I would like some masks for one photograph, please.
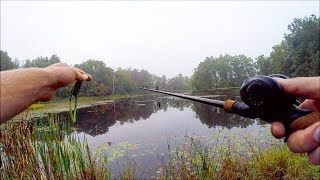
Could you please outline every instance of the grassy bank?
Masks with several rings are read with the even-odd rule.
[[[102,96],[95,96],[91,97],[83,96],[78,97],[78,100],[77,105],[79,108],[84,107],[102,104],[105,103],[112,102],[123,99],[127,99],[129,98],[142,96],[144,95],[138,94],[133,94],[135,95],[127,94],[112,94],[114,95]],[[28,109],[30,111],[36,111],[33,113],[50,112],[55,112],[68,111],[69,109],[69,98],[56,98],[48,102],[39,102],[30,106]]]
[[[188,142],[172,149],[172,147],[168,146],[168,153],[167,162],[163,161],[162,166],[158,172],[158,178],[163,179],[245,179],[320,179],[320,167],[309,164],[307,155],[291,153],[288,149],[286,145],[274,144],[263,150],[259,146],[261,144],[251,144],[246,153],[241,153],[234,151],[236,147],[226,146],[218,147],[218,148],[205,145],[201,141],[195,140],[191,137]]]
[[[80,139],[72,133],[72,126],[68,123],[59,123],[57,118],[51,117],[47,123],[27,123],[23,119],[17,122],[11,121],[0,126],[1,127],[0,142],[0,179],[18,179],[22,177],[29,179],[109,179],[113,177],[120,179],[137,179],[134,163],[127,163],[124,167],[120,175],[114,175],[108,166],[108,160],[113,157],[107,157],[102,153],[94,153],[89,150],[88,144],[85,139]],[[161,165],[156,174],[149,178],[160,179],[319,179],[320,167],[309,164],[306,156],[301,154],[292,154],[283,143],[274,143],[264,149],[260,148],[261,144],[260,137],[255,137],[256,142],[249,138],[244,141],[248,142],[231,142],[218,134],[207,138],[214,143],[205,143],[203,139],[196,137],[185,137],[185,142],[181,144],[172,144],[168,141],[168,154],[163,156],[158,155]],[[218,145],[218,141],[226,142]]]
[[[81,140],[70,132],[71,128],[70,123],[59,123],[55,118],[50,118],[47,124],[26,123],[27,121],[22,120],[18,121],[13,121],[1,125],[0,144],[0,153],[1,157],[0,162],[0,179],[85,179],[109,179],[110,175],[110,171],[104,166],[105,163],[98,163],[92,155],[87,144],[86,140]]]

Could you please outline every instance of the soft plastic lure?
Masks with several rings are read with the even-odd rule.
[[[76,82],[73,87],[71,91],[71,94],[69,100],[69,111],[70,117],[73,123],[77,122],[76,121],[76,117],[77,103],[77,96],[79,93],[82,82],[80,81],[76,81]],[[72,111],[72,97],[74,97],[75,101],[74,108]]]

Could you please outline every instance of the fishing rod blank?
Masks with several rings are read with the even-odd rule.
[[[198,97],[182,94],[175,93],[169,92],[158,90],[160,88],[156,87],[155,89],[149,89],[145,87],[142,89],[158,93],[160,93],[177,97],[190,100],[197,102],[203,103],[206,104],[217,107],[222,108],[224,108],[223,107],[225,103],[224,101],[215,100],[209,99]]]

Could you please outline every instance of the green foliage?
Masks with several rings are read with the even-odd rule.
[[[153,78],[152,76],[154,86],[158,86],[160,89],[164,89],[167,88],[167,84],[168,80],[165,75],[162,75],[161,77],[154,75],[153,74]]]
[[[283,40],[280,44],[273,47],[273,51],[270,53],[270,57],[268,59],[270,60],[270,64],[271,68],[269,74],[284,74],[288,76],[290,76],[290,62],[284,57],[286,56],[285,53],[286,52],[288,48],[286,42],[284,41]],[[260,67],[261,69],[264,67]]]
[[[271,69],[271,64],[269,58],[264,56],[265,55],[261,55],[256,58],[256,65],[258,70],[257,74],[262,75],[270,75]]]
[[[131,76],[130,75],[130,70],[126,70],[119,68],[118,69],[115,73],[115,92],[122,94],[127,93],[131,93],[135,82],[133,81]]]
[[[213,142],[205,145],[206,140],[201,137],[194,136],[186,138],[184,142],[172,148],[170,142],[168,145],[168,156],[160,158],[162,165],[158,170],[158,175],[157,179],[212,179],[319,179],[320,175],[319,176],[320,166],[310,165],[306,154],[299,154],[290,152],[286,146],[282,144],[276,143],[269,145],[267,149],[262,149],[260,145],[264,142],[271,142],[263,136],[259,136],[252,139],[243,141],[238,139],[231,139],[214,134],[212,137],[206,137]],[[220,139],[224,137],[224,141]],[[230,142],[221,144],[222,142],[226,142]]]
[[[47,106],[46,105],[39,102],[37,103],[33,104],[27,108],[31,110],[36,110],[43,109]]]
[[[113,70],[109,67],[107,67],[105,63],[103,61],[95,60],[91,59],[87,61],[80,64],[75,65],[75,67],[83,70],[89,74],[94,78],[91,82],[87,82],[83,84],[81,90],[79,91],[83,94],[88,95],[106,95],[111,93],[110,89],[112,89],[113,74]]]
[[[9,70],[11,69],[15,69],[19,67],[19,62],[18,60],[12,61],[13,60],[9,57],[7,52],[0,50],[1,55],[0,60],[0,67],[1,71]]]
[[[138,86],[136,85],[145,86],[152,86],[152,76],[154,76],[147,71],[148,70],[142,70],[138,71],[137,69],[131,70],[132,69],[127,69],[126,72],[127,76],[133,81],[133,85]],[[120,70],[121,72],[121,69],[117,69]]]
[[[18,179],[22,177],[25,179],[110,179],[111,171],[106,168],[106,162],[102,163],[103,162],[98,163],[91,153],[86,140],[81,140],[75,135],[70,133],[71,129],[70,123],[66,122],[61,123],[56,118],[52,117],[46,122],[36,123],[38,122],[27,123],[23,120],[18,122],[11,121],[1,125],[0,142],[0,179]]]
[[[289,33],[285,34],[284,39],[280,44],[273,47],[273,51],[270,53],[270,57],[263,57],[259,56],[257,59],[257,68],[259,73],[266,74],[284,74],[291,77],[304,76],[319,76],[320,70],[320,59],[319,46],[320,42],[319,39],[320,29],[319,25],[320,23],[319,19],[314,15],[301,19],[296,18],[288,27]]]
[[[255,75],[255,68],[253,64],[253,60],[245,55],[231,56],[227,54],[223,56],[221,54],[219,58],[208,57],[204,60],[206,61],[201,62],[196,69],[192,77],[192,89],[210,89],[220,87],[229,87],[240,86],[243,80],[248,77]]]
[[[174,90],[188,90],[189,88],[190,79],[186,76],[184,78],[182,74],[178,74],[177,76],[172,78],[168,80],[167,85],[167,89]]]
[[[196,68],[191,81],[192,88],[197,90],[204,89],[209,89],[221,87],[225,87],[240,86],[243,80],[248,77],[258,74],[261,75],[280,74],[284,74],[290,77],[303,76],[319,76],[320,70],[320,64],[319,39],[320,29],[319,27],[320,21],[314,14],[309,17],[305,17],[304,19],[295,19],[288,27],[289,33],[285,34],[284,39],[279,45],[275,45],[269,57],[261,55],[255,59],[255,63],[251,58],[246,57],[245,55],[233,56],[227,55],[216,58],[212,57],[208,57],[202,62]]]
[[[24,68],[35,67],[43,68],[49,66],[53,64],[58,63],[60,62],[60,58],[56,55],[52,55],[50,58],[46,57],[39,57],[35,59],[30,61],[31,60],[26,60],[23,66]]]
[[[107,86],[110,86],[112,83],[113,70],[109,67],[107,67],[105,63],[103,61],[95,60],[89,59],[91,60],[86,61],[79,65],[75,65],[75,67],[79,68],[90,74],[97,83],[102,83]]]
[[[288,27],[289,33],[285,35],[285,40],[288,45],[287,57],[291,64],[290,73],[291,76],[318,76],[319,74],[320,62],[319,55],[319,45],[320,41],[319,39],[320,29],[319,25],[320,21],[314,14],[309,17],[305,17],[304,19],[295,19]]]

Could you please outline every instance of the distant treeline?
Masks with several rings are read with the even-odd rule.
[[[254,60],[244,55],[231,56],[226,54],[216,58],[212,57],[207,57],[204,61],[199,64],[191,78],[191,87],[194,89],[208,89],[220,87],[226,87],[241,86],[242,82],[245,78],[259,74],[259,75],[282,74],[292,77],[303,76],[319,76],[319,68],[320,64],[319,53],[319,32],[320,34],[319,25],[320,21],[314,14],[309,17],[305,17],[304,19],[295,19],[288,27],[288,33],[284,35],[284,40],[279,45],[275,45],[272,51],[268,57],[261,55]]]
[[[73,66],[83,70],[92,75],[93,79],[92,81],[83,83],[80,93],[83,95],[92,96],[102,95],[106,95],[114,93],[119,94],[134,93],[138,91],[137,86],[146,86],[153,87],[157,85],[162,89],[175,90],[185,90],[189,89],[190,79],[179,74],[175,77],[171,78],[168,78],[164,75],[160,77],[150,73],[146,70],[129,69],[125,69],[119,68],[115,70],[107,66],[103,61],[95,60],[91,59],[79,64]],[[55,63],[61,62],[59,57],[56,55],[52,55],[50,58],[46,57],[39,57],[33,60],[26,60],[20,66],[20,61],[16,59],[12,60],[5,51],[1,51],[1,71],[6,70],[21,68],[40,67],[46,67]],[[66,97],[70,95],[71,84],[70,86],[64,88],[60,88],[57,93],[57,96],[62,97]]]
[[[288,33],[284,35],[284,39],[280,44],[273,47],[273,50],[268,57],[261,55],[257,58],[253,59],[244,55],[238,55],[232,56],[227,54],[216,57],[208,57],[196,67],[194,73],[191,78],[180,74],[172,78],[168,78],[164,75],[158,76],[150,73],[146,70],[130,69],[125,69],[119,68],[115,70],[109,67],[102,61],[90,59],[80,64],[73,65],[76,67],[82,69],[93,76],[92,82],[85,82],[81,89],[82,95],[94,96],[99,95],[107,95],[113,93],[134,93],[140,85],[153,87],[158,86],[162,89],[174,90],[201,89],[209,89],[221,87],[234,87],[241,86],[242,82],[245,78],[259,74],[263,75],[276,74],[284,74],[291,77],[304,76],[319,76],[319,69],[320,63],[319,54],[319,35],[320,31],[319,26],[319,19],[314,15],[300,19],[295,19],[288,27]],[[52,55],[50,58],[46,57],[41,57],[31,60],[25,60],[23,64],[17,59],[12,60],[9,56],[7,52],[1,50],[1,71],[19,68],[40,67],[46,67],[50,65],[61,61],[57,55]],[[65,97],[69,95],[71,86],[59,89],[56,96]]]

